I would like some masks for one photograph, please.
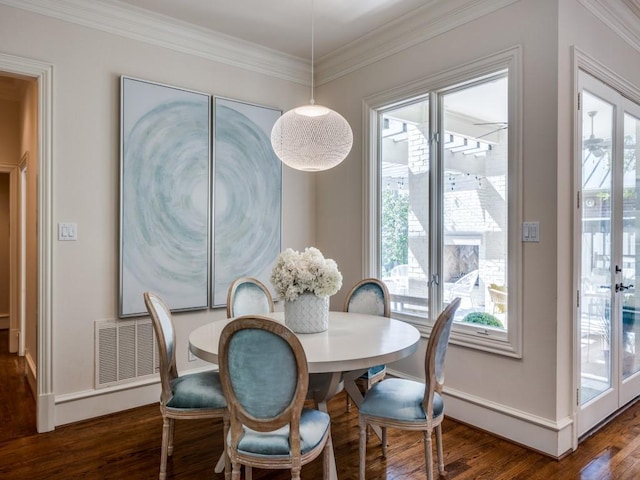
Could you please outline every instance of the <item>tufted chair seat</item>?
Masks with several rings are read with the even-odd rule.
[[[423,405],[426,384],[409,380],[393,378],[389,378],[373,387],[367,394],[366,401],[360,407],[361,414],[371,417],[387,418],[405,422],[413,422],[426,421],[426,415]],[[433,410],[433,418],[438,417],[444,413],[444,403],[439,393],[434,393]]]
[[[211,371],[197,373],[184,375],[176,378],[170,381],[172,396],[167,402],[166,407],[173,409],[193,410],[196,409],[226,409],[226,401],[224,397],[218,372]]]
[[[270,432],[258,432],[245,427],[240,441],[238,445],[238,451],[250,455],[259,455],[286,458],[290,458],[291,452],[289,440],[290,436],[289,425]],[[330,418],[328,414],[317,410],[303,408],[300,420],[301,455],[305,455],[318,447],[323,441],[328,431],[330,424]]]

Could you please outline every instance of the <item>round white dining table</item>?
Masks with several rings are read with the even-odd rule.
[[[328,412],[327,401],[343,386],[357,406],[362,402],[362,395],[354,381],[370,367],[390,363],[413,354],[417,349],[420,333],[415,327],[402,321],[380,316],[347,312],[330,311],[328,329],[323,332],[308,334],[297,334],[306,354],[310,379],[309,393],[321,410]],[[189,337],[189,349],[195,356],[212,363],[218,363],[218,345],[222,330],[232,319],[223,319],[206,324],[192,331]],[[283,311],[261,315],[285,324]],[[331,451],[330,476],[332,480],[337,479],[337,471],[333,451]],[[223,465],[222,458],[216,467],[216,472],[220,472]]]
[[[416,351],[420,335],[416,328],[405,322],[385,317],[365,314],[330,311],[329,316],[329,325],[327,331],[310,334],[297,334],[302,344],[307,358],[309,373],[325,373],[344,372],[365,369],[377,365],[390,363],[410,355]],[[189,347],[191,352],[198,357],[212,363],[218,363],[218,344],[222,329],[233,319],[223,319],[206,324],[192,331],[189,337]],[[284,315],[282,311],[269,314],[262,315],[284,323]]]

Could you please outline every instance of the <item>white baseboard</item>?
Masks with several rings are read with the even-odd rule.
[[[464,423],[486,431],[505,439],[539,452],[556,459],[560,458],[573,449],[573,420],[569,417],[557,421],[553,421],[454,389],[445,387],[443,393],[446,416]],[[408,377],[398,371],[388,370],[389,374],[402,378]],[[421,379],[411,378],[411,380],[422,381]]]
[[[36,406],[37,410],[36,415],[36,426],[38,433],[43,433],[48,432],[54,429],[55,408],[54,407],[54,394],[46,394],[38,395],[37,390],[37,368],[32,356],[27,349],[24,356],[25,366],[25,375],[32,394],[36,400]]]
[[[25,374],[27,378],[27,381],[31,390],[33,397],[37,399],[37,367],[30,353],[27,349],[25,352]]]
[[[37,429],[38,433],[45,433],[54,430],[55,426],[55,397],[52,393],[38,396],[37,407]]]
[[[20,330],[18,329],[14,329],[10,331],[9,340],[9,352],[12,353],[18,353],[19,348]]]
[[[573,449],[573,420],[568,418],[555,422],[531,414],[475,397],[464,392],[444,388],[444,394],[447,416],[491,433],[544,454],[557,460]]]
[[[98,390],[91,390],[84,392],[76,392],[70,395],[58,395],[55,399],[55,425],[59,426],[126,410],[154,403],[159,405],[160,395],[159,380],[155,380],[152,384],[140,385],[129,385],[123,389],[114,389],[106,388]]]
[[[55,425],[58,426],[80,421],[155,403],[159,405],[161,390],[159,376],[116,386],[57,395],[55,399]],[[212,370],[211,365],[181,372],[181,374]]]
[[[554,458],[559,458],[573,449],[573,422],[570,417],[556,422],[522,411],[453,389],[444,387],[444,393],[447,416]],[[122,385],[55,396],[55,425],[57,426],[84,420],[158,402],[160,395],[159,378]],[[408,378],[400,372],[389,370],[387,374],[401,378]],[[190,371],[190,373],[211,368],[205,367]],[[417,381],[421,379],[410,378]]]

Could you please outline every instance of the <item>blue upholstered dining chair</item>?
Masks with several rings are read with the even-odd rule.
[[[229,288],[227,298],[227,318],[245,315],[249,315],[271,313],[274,311],[274,303],[271,294],[265,285],[257,279],[250,277],[242,277],[233,281]]]
[[[387,428],[393,428],[424,432],[425,466],[428,480],[433,480],[433,472],[432,433],[435,428],[439,474],[444,475],[445,471],[444,467],[441,424],[444,418],[444,404],[441,395],[444,379],[444,362],[454,316],[462,300],[457,296],[441,313],[433,326],[427,346],[425,358],[425,383],[405,379],[393,378],[386,379],[373,386],[366,396],[359,409],[359,480],[365,480],[366,459],[367,425],[380,425],[382,432],[381,442],[383,457],[386,457],[387,439]]]
[[[355,284],[347,294],[344,305],[344,311],[348,312],[361,313],[380,316],[390,317],[389,292],[384,282],[374,278],[366,278]],[[377,365],[370,368],[356,380],[356,384],[366,393],[374,384],[384,379],[386,372],[386,365]],[[350,398],[347,394],[347,410],[350,410]]]
[[[225,436],[228,429],[228,415],[227,406],[218,372],[214,371],[208,371],[180,376],[177,371],[175,350],[176,338],[170,310],[159,296],[150,291],[143,294],[146,307],[151,317],[158,342],[161,386],[160,409],[163,420],[160,473],[159,480],[166,479],[167,458],[173,454],[173,443],[174,423],[176,419],[198,419],[219,418],[223,419]],[[225,478],[230,479],[230,464],[225,457]]]
[[[245,465],[249,479],[252,466],[267,469],[291,468],[291,479],[299,480],[302,466],[324,453],[324,480],[329,478],[330,455],[332,446],[329,415],[319,410],[304,408],[308,382],[308,365],[302,345],[294,333],[283,324],[261,316],[244,316],[231,321],[223,330],[219,341],[218,358],[223,390],[228,401],[230,416],[230,429],[227,439],[227,453],[232,466],[232,480],[240,480],[240,466]]]

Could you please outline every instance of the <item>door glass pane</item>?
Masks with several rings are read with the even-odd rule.
[[[394,313],[428,318],[429,240],[429,170],[430,166],[429,137],[429,100],[422,100],[386,112],[382,115],[381,128],[381,211],[380,219],[381,237],[380,272],[391,294],[391,308]]]
[[[622,284],[631,286],[624,293],[622,310],[623,330],[623,344],[622,365],[623,379],[640,370],[640,305],[634,285],[638,285],[636,265],[636,252],[640,252],[636,242],[640,241],[640,237],[637,233],[639,228],[638,222],[640,219],[637,214],[639,208],[636,185],[640,177],[636,161],[638,150],[637,140],[640,132],[640,121],[631,115],[625,113],[624,121],[623,176],[624,180],[623,193],[623,239],[622,252],[623,256],[622,277]]]
[[[498,76],[451,92],[443,95],[443,216],[443,271],[441,281],[444,304],[456,297],[463,299],[456,313],[455,321],[506,330],[508,310],[508,217],[507,213],[508,177],[508,80],[505,72]]]
[[[584,90],[583,97],[582,122],[582,195],[581,222],[582,228],[581,305],[580,333],[581,337],[581,403],[584,404],[606,390],[611,386],[611,296],[612,292],[611,273],[612,167],[613,106]]]

